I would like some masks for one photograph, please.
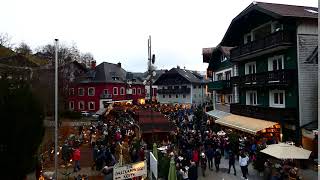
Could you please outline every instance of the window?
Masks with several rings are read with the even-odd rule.
[[[248,74],[255,74],[256,72],[256,62],[249,62],[251,63],[246,63],[245,66],[245,72],[246,76]]]
[[[120,89],[120,95],[124,95],[125,93],[125,89],[126,88],[122,87]]]
[[[95,110],[95,102],[88,102],[88,109],[91,110]]]
[[[163,98],[166,98],[165,94],[164,96],[163,94]]]
[[[84,105],[84,101],[79,101],[78,104],[78,109],[80,110],[84,110],[85,109]]]
[[[169,98],[171,98],[171,94],[169,94]]]
[[[95,91],[94,87],[90,87],[89,89],[88,87],[88,96],[94,96],[95,92]]]
[[[271,92],[270,90],[269,97],[269,103],[270,107],[286,108],[285,107],[285,91],[283,90],[272,90]]]
[[[113,95],[118,95],[118,87],[113,87]]]
[[[252,41],[252,37],[251,33],[247,33],[249,34],[245,34],[244,37],[244,44],[246,44]]]
[[[217,81],[223,80],[223,75],[224,74],[221,73],[217,74]]]
[[[78,95],[80,96],[84,96],[84,88],[78,88]]]
[[[283,29],[283,25],[277,21],[276,21],[272,23],[271,26],[271,31],[272,33],[277,32]]]
[[[174,89],[179,89],[179,86],[174,86]]]
[[[137,94],[139,94],[140,96],[141,92],[141,88],[137,88]]]
[[[69,95],[72,96],[74,95],[74,88],[70,88],[69,91]]]
[[[218,94],[216,96],[216,103],[221,103],[222,101],[222,95]]]
[[[201,85],[200,86],[199,84],[198,89],[201,89]]]
[[[69,101],[69,110],[72,110],[70,111],[74,110],[74,101]]]
[[[257,91],[247,91],[246,94],[246,105],[257,105]]]
[[[176,98],[179,98],[179,96],[180,95],[176,94]]]
[[[226,103],[231,104],[232,102],[232,95],[226,95]]]
[[[168,89],[172,89],[172,86],[168,86]]]
[[[193,85],[193,89],[196,89],[197,86],[195,85]]]
[[[132,88],[132,94],[135,95],[136,93],[136,88]]]
[[[226,79],[224,80],[230,80],[231,76],[231,71],[226,71],[225,73],[225,77]]]
[[[104,96],[105,95],[109,94],[108,89],[104,89],[103,92]]]
[[[187,95],[183,94],[183,98],[186,98],[186,96]]]
[[[194,98],[196,98],[196,94],[194,94]]]
[[[227,60],[227,57],[225,55],[221,55],[220,60],[221,58],[221,62],[223,62]]]
[[[280,70],[284,69],[284,56],[282,55],[278,56],[275,56],[268,59],[268,71],[273,71]]]

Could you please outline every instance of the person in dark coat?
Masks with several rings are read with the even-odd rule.
[[[220,149],[217,149],[214,155],[214,161],[216,169],[216,173],[217,172],[220,170],[219,167],[221,160],[221,154]]]
[[[206,157],[204,153],[202,153],[201,156],[200,163],[203,177],[205,177],[205,172],[207,165],[207,161]]]
[[[232,168],[233,166],[234,172],[235,177],[236,175],[235,162],[235,158],[236,158],[234,153],[230,150],[229,153],[229,166],[228,173],[230,173],[231,166]]]
[[[195,162],[191,161],[190,163],[190,167],[188,172],[188,176],[190,180],[197,180],[198,178],[198,174],[197,167]]]
[[[210,146],[209,146],[206,152],[206,154],[208,161],[208,165],[210,170],[213,170],[213,165],[214,151],[212,147]]]

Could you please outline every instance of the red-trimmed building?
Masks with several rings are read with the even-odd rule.
[[[103,108],[105,108],[107,104],[115,102],[124,102],[143,103],[145,98],[145,87],[142,82],[142,80],[133,76],[133,73],[127,72],[121,67],[121,63],[116,64],[104,62],[95,67],[95,62],[93,62],[90,70],[83,77],[79,77],[76,82],[69,90],[69,110],[76,111],[81,111],[96,112]]]

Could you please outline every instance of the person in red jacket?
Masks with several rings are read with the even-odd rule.
[[[199,153],[197,149],[194,149],[192,154],[192,158],[193,162],[195,162],[197,167],[198,167],[199,161]]]
[[[76,147],[73,153],[72,160],[73,158],[74,164],[74,172],[78,172],[76,171],[81,170],[79,161],[81,156],[80,150],[79,147]]]

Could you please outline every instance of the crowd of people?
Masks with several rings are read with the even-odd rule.
[[[222,129],[214,124],[206,115],[202,110],[202,107],[191,106],[187,107],[183,106],[163,105],[155,104],[157,105],[134,106],[136,105],[116,106],[97,122],[92,123],[90,127],[79,127],[79,133],[76,138],[66,142],[62,149],[63,154],[62,158],[66,164],[72,159],[75,172],[81,170],[80,157],[80,151],[79,147],[84,143],[88,143],[92,150],[92,170],[101,172],[105,175],[106,179],[112,179],[112,167],[116,164],[127,164],[140,161],[147,160],[149,155],[147,145],[140,133],[138,127],[139,122],[135,118],[135,110],[148,109],[152,108],[155,111],[159,111],[167,117],[170,122],[175,126],[174,131],[170,132],[165,139],[158,140],[157,145],[166,148],[160,151],[159,156],[159,176],[166,179],[168,175],[169,161],[174,158],[176,165],[178,179],[195,180],[200,176],[206,177],[210,171],[221,172],[220,165],[223,161],[227,161],[228,165],[228,169],[227,173],[231,173],[236,177],[239,173],[236,169],[236,164],[239,164],[243,179],[248,179],[248,166],[251,162],[255,163],[258,159],[257,154],[258,150],[264,148],[267,144],[276,143],[274,139],[268,140],[259,138],[233,130],[227,129]],[[265,174],[265,179],[282,179],[289,174],[293,177],[297,172],[294,165],[290,162],[279,163],[280,167],[276,166],[271,162],[264,159],[261,161]],[[200,167],[202,174],[197,174]]]

